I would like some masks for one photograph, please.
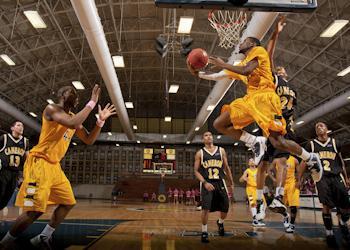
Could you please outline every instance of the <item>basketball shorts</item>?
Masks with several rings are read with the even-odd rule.
[[[252,207],[256,206],[257,202],[257,188],[252,186],[247,186],[246,189],[246,193],[249,203],[250,207]],[[266,201],[264,195],[263,197],[263,201],[266,205]]]
[[[5,207],[6,207],[14,192],[17,186],[17,179],[19,175],[19,172],[3,168],[0,172],[0,210],[1,210]]]
[[[343,180],[340,175],[324,174],[320,181],[316,183],[317,191],[320,203],[324,204],[331,208],[335,208],[333,207],[344,209],[350,209],[350,196],[349,196],[345,185]]]
[[[286,132],[286,123],[282,115],[281,104],[280,99],[273,89],[269,90],[257,90],[256,92],[248,94],[242,98],[239,98],[235,100],[228,105],[223,105],[221,112],[229,112],[230,114],[231,121],[235,129],[242,129],[247,126],[254,122],[256,122],[263,132],[266,137],[268,137],[270,133],[270,130],[278,132],[284,135]]]
[[[16,206],[23,207],[23,210],[28,211],[32,211],[45,212],[48,204],[53,204],[74,205],[76,201],[69,181],[65,175],[59,163],[48,163],[45,159],[36,157],[30,154],[24,165],[24,179],[18,194],[16,202]]]
[[[213,181],[207,181],[210,183],[214,186],[215,190],[211,191],[208,191],[203,185],[201,192],[202,206],[202,210],[208,210],[212,212],[218,211],[227,213],[229,209],[229,201],[226,188],[224,183],[223,180],[219,180]]]
[[[271,163],[274,159],[280,158],[284,158],[288,159],[291,154],[288,152],[277,149],[276,150],[268,139],[267,144],[267,149],[265,154],[263,157],[263,161],[267,161]],[[290,128],[289,124],[287,124],[286,128],[286,132],[287,132],[284,136],[285,139],[291,140],[295,140],[295,134]],[[261,130],[259,133],[261,135],[263,134]]]
[[[283,201],[286,206],[294,206],[299,207],[300,205],[300,190],[296,188],[295,187],[295,182],[289,182],[291,183],[286,183],[284,187],[284,192]]]

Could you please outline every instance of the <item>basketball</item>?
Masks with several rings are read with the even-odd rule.
[[[195,48],[197,49],[193,49],[189,54],[187,58],[188,63],[190,64],[192,68],[196,70],[204,68],[208,63],[208,55],[206,51],[200,48]]]

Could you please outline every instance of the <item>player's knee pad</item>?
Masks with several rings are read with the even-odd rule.
[[[290,210],[292,214],[296,214],[297,212],[297,207],[296,206],[292,206],[290,209]]]

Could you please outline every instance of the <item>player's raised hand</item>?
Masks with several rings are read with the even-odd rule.
[[[108,103],[102,111],[100,104],[99,106],[98,104],[99,119],[103,121],[104,121],[109,117],[116,114],[116,110],[114,106],[115,105],[110,105],[110,103]]]
[[[94,101],[96,104],[98,101],[101,90],[99,86],[99,85],[96,84],[93,89],[92,92],[91,97],[91,101]]]
[[[206,182],[204,185],[204,186],[208,191],[212,191],[215,190],[214,186],[210,183]]]
[[[278,33],[282,32],[283,29],[286,24],[286,16],[282,15],[281,15],[277,24],[277,31]]]
[[[223,68],[222,64],[223,66],[225,63],[221,58],[212,56],[210,57],[209,58],[209,63],[210,63],[220,68]]]

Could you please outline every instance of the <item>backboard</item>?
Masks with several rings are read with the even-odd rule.
[[[249,11],[262,11],[285,12],[310,12],[314,11],[317,7],[317,0],[249,0],[244,4],[239,6],[232,4],[233,0],[230,1],[226,0],[155,0],[156,6],[164,8],[171,8],[206,9],[215,9],[226,10],[233,9],[242,8]],[[241,0],[236,0],[237,1],[243,1]]]

